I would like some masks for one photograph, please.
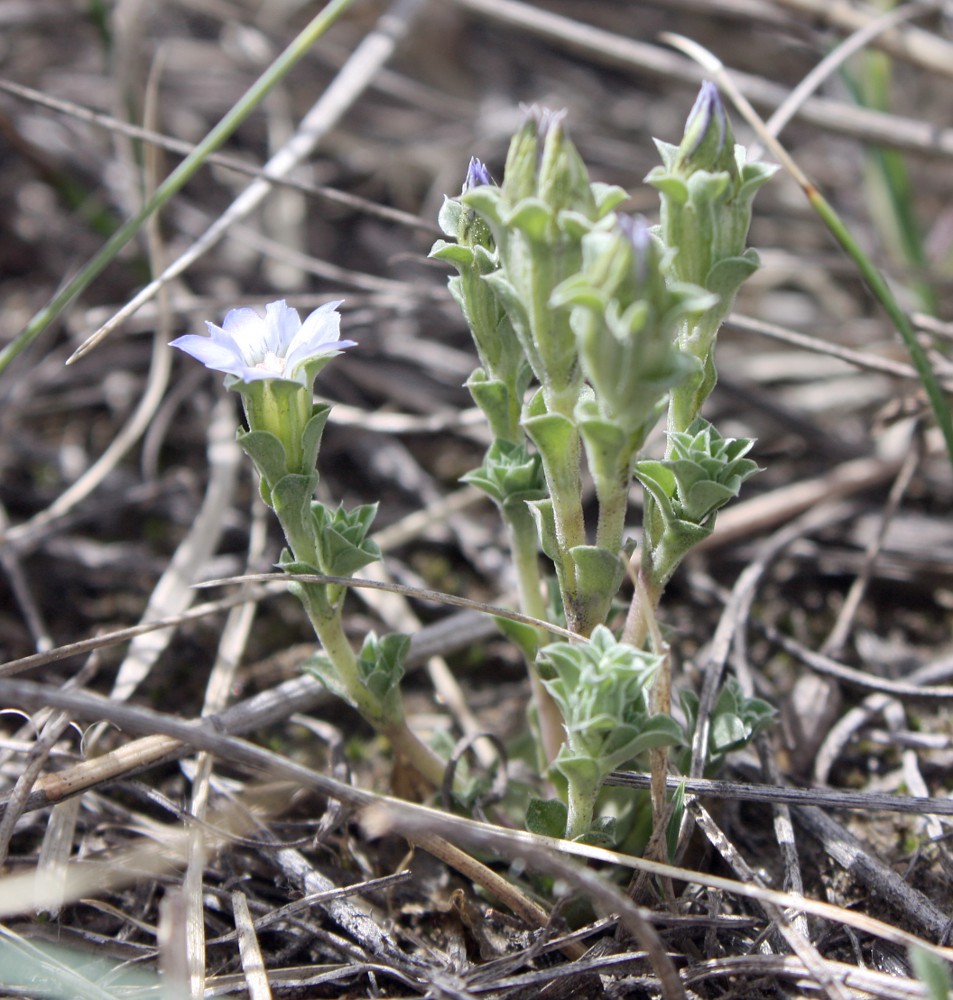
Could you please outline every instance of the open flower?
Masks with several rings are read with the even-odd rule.
[[[297,382],[309,390],[321,361],[327,361],[345,348],[355,346],[355,341],[340,340],[340,316],[337,310],[341,300],[327,303],[313,312],[302,322],[296,309],[289,307],[283,299],[266,305],[264,318],[256,310],[246,307],[229,310],[221,327],[207,321],[210,337],[189,334],[178,338],[169,345],[185,351],[210,369],[220,371],[245,384],[259,380],[276,379]]]

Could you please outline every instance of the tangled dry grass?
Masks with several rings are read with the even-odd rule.
[[[690,784],[695,837],[677,869],[524,837],[490,805],[484,822],[425,804],[361,723],[298,671],[310,651],[307,621],[281,585],[194,589],[193,583],[270,570],[281,545],[234,442],[236,410],[214,379],[172,357],[166,342],[235,306],[285,298],[302,308],[343,296],[347,334],[361,343],[318,387],[336,406],[321,455],[323,495],[351,503],[381,499],[379,536],[390,580],[502,605],[512,590],[494,512],[458,479],[478,461],[486,440],[462,385],[475,361],[440,268],[425,260],[443,193],[455,193],[471,153],[498,170],[522,102],[567,108],[571,133],[596,177],[632,189],[631,209],[653,214],[656,196],[640,182],[656,161],[652,136],[676,140],[702,73],[658,38],[680,32],[716,53],[767,117],[833,46],[881,16],[873,6],[814,0],[591,0],[369,0],[358,2],[67,316],[0,376],[0,704],[2,708],[0,992],[9,997],[625,997],[926,996],[908,957],[916,940],[948,959],[953,876],[949,853],[953,566],[950,468],[895,332],[790,179],[780,174],[759,197],[751,237],[765,265],[746,287],[720,343],[721,381],[710,414],[725,431],[755,436],[762,473],[676,580],[663,611],[683,682],[698,687],[728,668],[779,709],[779,725],[714,781]],[[158,3],[2,0],[0,13],[0,338],[5,346],[247,88],[313,12],[296,0]],[[888,110],[862,109],[836,71],[801,103],[781,139],[889,276],[948,388],[953,227],[949,101],[953,38],[947,4],[922,4],[866,48],[884,54]],[[382,591],[355,591],[349,628],[413,631],[412,724],[421,733],[441,732],[477,765],[493,766],[496,752],[481,732],[515,746],[526,724],[523,670],[483,616]],[[200,244],[203,250],[75,365],[65,359],[155,276]],[[923,238],[920,259],[896,233],[874,158],[908,171],[900,217],[915,219]]]

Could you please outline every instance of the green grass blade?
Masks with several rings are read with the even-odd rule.
[[[866,153],[871,167],[869,180],[875,202],[880,210],[873,213],[875,222],[879,221],[887,241],[893,244],[900,263],[914,271],[911,287],[919,301],[920,309],[934,317],[937,313],[937,299],[933,288],[923,276],[927,273],[928,261],[921,230],[913,205],[914,193],[903,155],[899,151],[875,146]],[[864,52],[859,80],[846,70],[841,74],[854,101],[859,106],[884,111],[889,110],[890,100],[891,64],[889,58],[882,52]]]
[[[854,262],[871,291],[881,304],[903,338],[944,438],[951,462],[953,464],[953,412],[936,377],[926,353],[917,338],[916,333],[908,317],[897,301],[882,274],[860,247],[832,207],[817,189],[809,185],[804,191],[812,206],[837,241]]]
[[[35,315],[19,335],[0,352],[0,375],[4,372],[11,362],[53,323],[108,265],[137,233],[148,218],[165,204],[196,174],[210,154],[216,151],[259,104],[271,89],[283,79],[314,43],[352,4],[355,0],[332,0],[312,20],[265,71],[198,146],[169,176],[156,190],[136,215],[121,226],[90,261]]]

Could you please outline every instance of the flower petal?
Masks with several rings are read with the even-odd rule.
[[[483,162],[476,157],[471,157],[461,194],[465,194],[476,187],[492,184],[492,179],[486,166]]]
[[[338,340],[340,328],[340,314],[336,311],[338,306],[342,304],[343,300],[336,300],[324,304],[309,314],[302,325],[295,338],[295,347],[302,342],[313,342],[316,346],[325,342]]]
[[[178,348],[198,360],[208,368],[230,374],[238,375],[245,367],[244,360],[234,346],[227,343],[221,343],[210,337],[190,334],[178,338],[170,343],[170,346]]]
[[[280,300],[266,304],[264,322],[268,329],[270,349],[282,357],[286,357],[290,346],[301,326],[301,321],[297,310],[288,306],[285,300]]]
[[[337,353],[345,348],[356,345],[354,341],[340,341],[340,316],[336,310],[343,300],[338,300],[324,304],[306,318],[289,346],[286,358],[286,367],[289,372],[293,372],[303,363],[316,356]]]
[[[259,362],[269,350],[277,353],[277,343],[273,339],[268,326],[258,312],[251,308],[244,307],[231,310],[226,314],[221,328],[223,336],[219,339],[230,339],[247,364],[253,365]],[[215,337],[214,325],[207,323],[211,334]]]
[[[185,351],[211,369],[223,372],[247,383],[267,379],[279,379],[296,382],[310,389],[307,361],[317,358],[334,356],[342,349],[355,345],[353,341],[340,341],[340,315],[335,311],[341,300],[327,303],[312,313],[302,325],[298,312],[282,300],[266,304],[264,317],[254,309],[246,307],[229,310],[220,326],[210,322],[206,323],[210,336],[186,335],[174,341],[170,345]],[[317,369],[310,368],[312,378]]]

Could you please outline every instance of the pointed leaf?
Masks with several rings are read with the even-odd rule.
[[[271,507],[271,486],[279,481],[287,472],[287,461],[283,445],[277,436],[265,431],[239,431],[237,437],[239,445],[253,461],[262,479],[263,488],[262,492],[266,503]],[[268,496],[264,497],[266,484],[268,489]]]

